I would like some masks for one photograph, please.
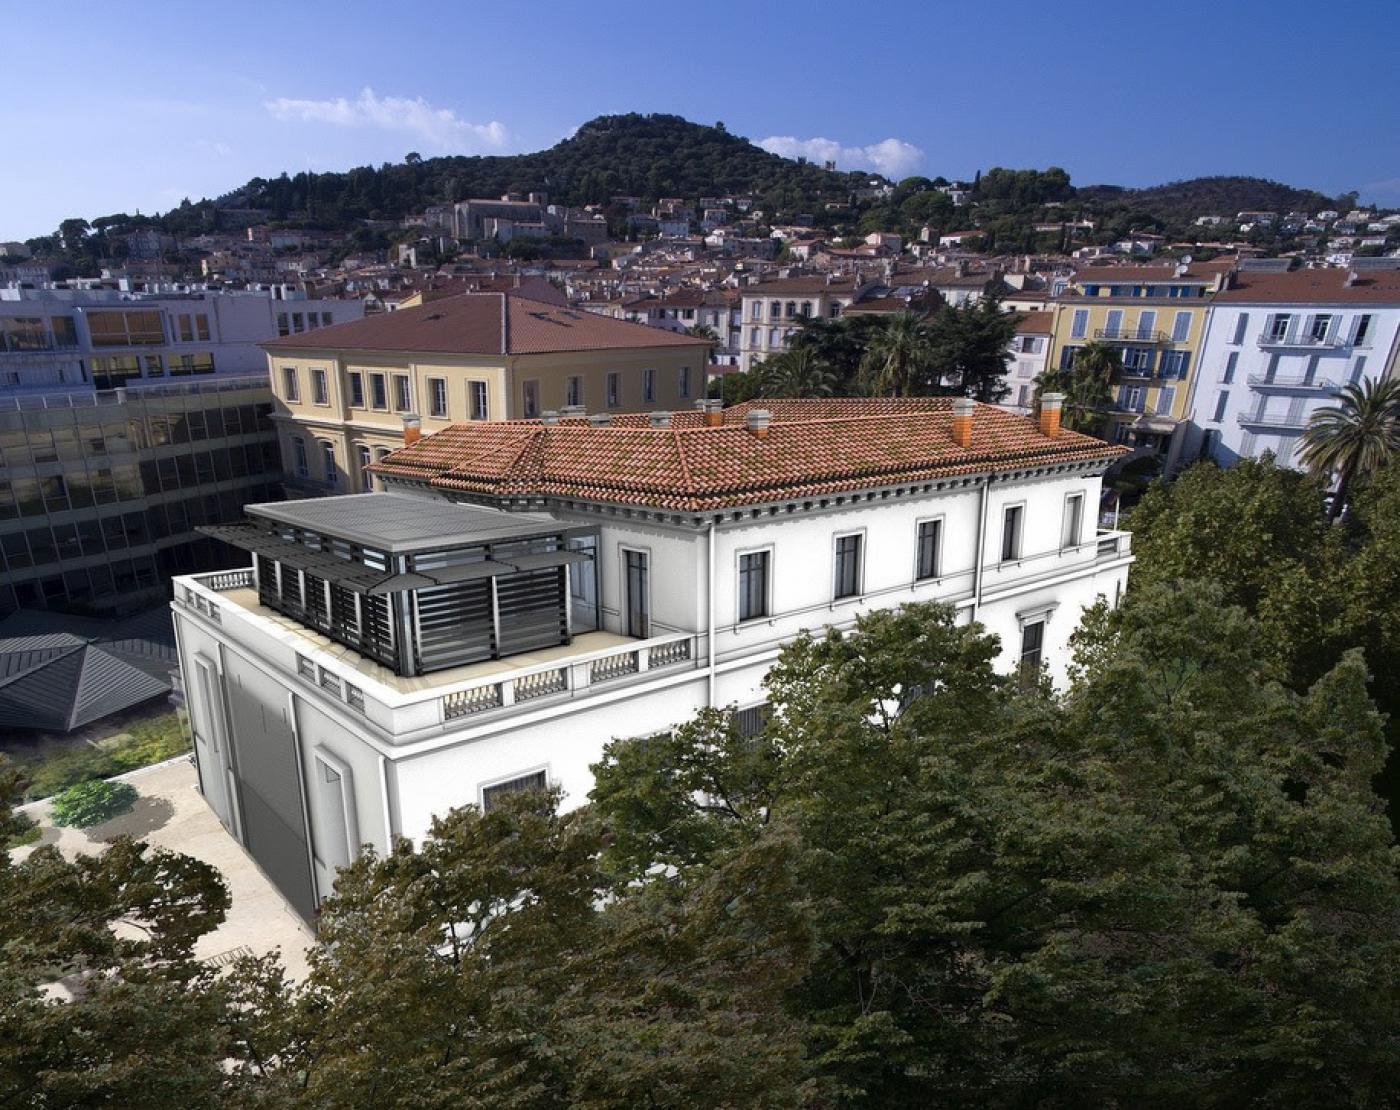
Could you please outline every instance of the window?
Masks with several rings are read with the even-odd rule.
[[[1145,310],[1140,313],[1137,332],[1138,338],[1151,339],[1155,336],[1156,312]]]
[[[1319,343],[1325,341],[1331,326],[1332,316],[1328,314],[1316,314],[1311,318],[1308,335],[1311,340]]]
[[[609,372],[606,381],[606,408],[617,408],[620,403],[620,374],[616,372]]]
[[[1151,372],[1154,351],[1144,348],[1122,348],[1121,353],[1121,359],[1125,370]]]
[[[1191,324],[1191,313],[1187,311],[1178,311],[1175,315],[1173,324],[1172,335],[1173,342],[1183,342],[1188,338]]]
[[[653,369],[647,368],[642,370],[642,382],[643,398],[644,402],[652,402],[655,398],[655,391],[654,387],[655,379],[655,373]]]
[[[650,592],[648,555],[645,551],[623,549],[626,599],[625,626],[626,635],[639,639],[647,639],[650,634]]]
[[[468,392],[469,418],[473,420],[489,420],[488,405],[487,383],[483,381],[468,381]]]
[[[800,308],[800,315],[805,318],[810,318],[812,315],[812,301],[802,301]]]
[[[785,313],[786,317],[791,318],[795,317],[797,313],[796,302],[787,302],[785,308]]]
[[[295,367],[285,366],[282,368],[283,378],[283,393],[286,400],[294,403],[299,401],[299,389],[297,373]]]
[[[324,478],[327,486],[336,486],[338,478],[338,471],[333,444],[328,441],[319,441],[319,446],[322,454]]]
[[[750,328],[750,347],[757,347],[761,345],[762,337],[762,329],[758,328]]]
[[[751,320],[757,321],[761,321],[763,316],[762,306],[762,302],[756,300],[751,303]]]
[[[689,366],[682,366],[679,371],[679,378],[678,393],[681,398],[689,398],[691,394],[691,372]]]
[[[1071,329],[1071,338],[1081,338],[1085,337],[1087,329],[1088,313],[1088,309],[1076,309],[1073,314]]]
[[[199,342],[208,342],[210,339],[210,333],[208,317],[206,314],[196,314],[195,318],[196,332],[196,337]]]
[[[364,380],[363,375],[360,371],[352,371],[348,373],[349,393],[349,405],[353,408],[365,408]]]
[[[1066,497],[1063,510],[1061,544],[1062,549],[1077,547],[1081,541],[1084,497],[1083,493],[1074,493]]]
[[[1212,422],[1220,424],[1223,420],[1228,404],[1229,394],[1229,390],[1220,390],[1218,394]]]
[[[861,561],[862,535],[858,534],[837,536],[835,554],[834,583],[834,598],[839,599],[856,596],[861,592]]]
[[[1245,341],[1249,320],[1249,313],[1240,313],[1236,319],[1236,326],[1234,336],[1232,342],[1236,345],[1240,345]]]
[[[766,617],[769,613],[769,577],[770,551],[761,551],[741,554],[739,558],[739,599],[738,612],[740,621]]]
[[[409,412],[412,408],[412,401],[409,376],[396,374],[393,378],[394,382],[394,392],[395,412]]]
[[[1228,356],[1222,380],[1222,384],[1232,384],[1238,363],[1238,352],[1231,352]]]
[[[302,333],[305,329],[304,316],[300,312],[292,314],[293,333]]]
[[[310,659],[299,654],[296,657],[298,672],[300,676],[314,682],[316,679],[316,667]]]
[[[1373,318],[1370,313],[1358,316],[1352,340],[1354,346],[1366,346],[1369,342]]]
[[[178,324],[178,337],[180,342],[194,342],[194,331],[192,318],[190,314],[180,314],[177,316]]]
[[[522,382],[523,414],[524,418],[536,418],[539,414],[538,380]]]
[[[301,437],[294,437],[292,441],[293,447],[294,468],[296,476],[304,479],[309,477],[309,465],[305,442]]]
[[[775,320],[779,319],[781,315],[781,302],[775,301],[770,303],[770,319]]]
[[[289,317],[287,313],[283,312],[277,314],[277,325],[279,337],[284,337],[290,335],[290,328]]]
[[[448,416],[448,396],[446,378],[428,378],[430,398],[430,416],[444,418]]]
[[[1170,414],[1174,406],[1176,391],[1176,386],[1164,386],[1159,390],[1156,406],[1156,412],[1160,414]]]
[[[1022,628],[1019,667],[1021,680],[1025,683],[1033,683],[1039,675],[1042,662],[1045,623],[1043,619],[1024,624]]]
[[[1002,562],[1014,561],[1020,558],[1021,550],[1024,507],[1017,505],[1004,508],[1001,553]]]
[[[942,519],[919,522],[917,529],[916,579],[923,580],[939,577],[941,557],[941,537]]]
[[[771,715],[771,707],[767,702],[755,706],[734,710],[733,715],[733,723],[735,731],[742,737],[752,737],[761,733]]]
[[[1159,377],[1166,379],[1186,379],[1190,355],[1190,351],[1163,351]]]
[[[387,380],[386,375],[382,373],[372,373],[370,377],[371,395],[371,407],[376,410],[387,411],[388,407]]]
[[[1279,313],[1270,317],[1267,334],[1270,340],[1278,341],[1287,338],[1292,318],[1290,314]]]
[[[570,406],[578,406],[582,404],[582,379],[578,376],[571,376],[566,379],[566,392],[565,405]]]
[[[328,405],[329,401],[326,371],[320,368],[312,368],[313,402],[318,405]]]
[[[482,812],[489,812],[496,808],[507,795],[534,790],[543,790],[547,788],[547,779],[546,772],[542,770],[484,787],[482,791]]]

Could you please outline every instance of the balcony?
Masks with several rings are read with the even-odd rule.
[[[1178,342],[1165,332],[1135,327],[1120,327],[1118,328],[1099,328],[1094,330],[1094,339],[1102,340],[1165,346]]]
[[[1325,378],[1312,379],[1302,378],[1271,378],[1266,375],[1250,374],[1247,378],[1248,384],[1256,390],[1287,393],[1328,394],[1335,393],[1339,387],[1336,382]]]
[[[1249,413],[1239,413],[1236,422],[1243,427],[1255,427],[1274,430],[1292,430],[1301,431],[1306,428],[1310,414],[1300,414],[1296,417],[1288,415]]]
[[[1338,349],[1350,346],[1348,341],[1339,336],[1318,336],[1305,332],[1293,330],[1283,333],[1264,332],[1257,337],[1257,345],[1261,348],[1285,348],[1313,350],[1325,350]]]
[[[252,567],[188,576],[177,584],[176,603],[223,627],[235,627],[241,617],[262,633],[284,641],[290,632],[295,643],[295,658],[289,655],[283,673],[334,697],[374,721],[381,713],[365,708],[366,697],[389,712],[409,712],[415,721],[429,720],[441,727],[461,727],[464,723],[620,688],[659,673],[676,674],[698,667],[700,638],[695,632],[671,632],[640,640],[608,632],[586,632],[575,635],[570,643],[484,661],[415,677],[404,677],[259,603]]]

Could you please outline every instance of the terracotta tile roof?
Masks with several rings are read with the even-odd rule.
[[[1234,265],[1234,259],[1224,261],[1189,264],[1184,274],[1178,274],[1175,265],[1110,265],[1088,266],[1076,270],[1074,280],[1079,283],[1111,284],[1129,282],[1171,283],[1176,282],[1198,283],[1211,281]]]
[[[516,354],[665,347],[708,347],[706,341],[597,314],[501,293],[471,293],[432,301],[427,304],[273,340],[261,345],[270,352],[305,350],[369,350],[464,354]]]
[[[648,414],[619,415],[609,427],[593,427],[580,418],[549,425],[534,421],[456,424],[387,456],[369,469],[384,476],[420,480],[442,490],[490,498],[551,498],[585,500],[675,511],[704,511],[1068,461],[1112,460],[1127,450],[1066,430],[1053,440],[1042,435],[1034,421],[988,405],[977,406],[971,448],[957,447],[951,436],[950,398],[875,399],[774,400],[748,403],[725,410],[722,425],[708,428],[696,412],[675,413],[670,428],[650,428]],[[743,425],[747,411],[764,407],[774,415],[766,438],[758,438]]]
[[[862,283],[849,278],[839,278],[830,282],[826,275],[819,274],[766,281],[742,287],[740,291],[743,296],[773,296],[799,294],[817,294],[824,293],[848,295],[856,291]]]
[[[1215,296],[1217,301],[1243,303],[1312,304],[1321,303],[1347,303],[1400,304],[1400,270],[1358,271],[1351,285],[1347,284],[1350,272],[1347,268],[1330,267],[1292,270],[1287,272],[1241,271],[1236,274],[1231,286]]]
[[[1053,330],[1053,311],[1039,311],[1025,312],[1021,314],[1021,319],[1016,328],[1017,334],[1050,334]]]

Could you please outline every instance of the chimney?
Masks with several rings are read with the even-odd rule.
[[[772,417],[771,411],[764,409],[751,409],[745,415],[745,425],[748,431],[755,437],[762,440],[767,438]]]
[[[559,423],[560,415],[557,410],[546,410],[541,413],[541,423],[545,425],[555,425]]]
[[[590,427],[598,428],[611,426],[612,418],[612,414],[607,412],[602,412],[589,415],[587,420]]]
[[[417,414],[407,413],[402,416],[403,432],[403,441],[405,446],[410,446],[418,441],[421,437],[421,419]]]
[[[704,422],[706,427],[720,427],[723,423],[723,401],[717,398],[704,400]]]
[[[1039,419],[1039,429],[1043,435],[1052,439],[1057,437],[1060,430],[1063,400],[1065,395],[1061,393],[1052,392],[1043,394],[1040,400]]]
[[[956,398],[952,404],[952,438],[958,446],[965,449],[970,448],[972,436],[974,414],[977,406],[977,402],[970,398]]]
[[[564,418],[576,418],[586,416],[586,406],[580,405],[566,405],[559,410],[559,415]]]
[[[672,415],[670,411],[661,410],[651,412],[649,418],[650,427],[654,429],[666,429],[671,427],[672,419]]]

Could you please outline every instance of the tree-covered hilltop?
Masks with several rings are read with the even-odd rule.
[[[1121,205],[1151,213],[1162,219],[1191,219],[1203,215],[1233,216],[1244,211],[1303,212],[1313,215],[1319,211],[1334,208],[1339,203],[1355,204],[1355,194],[1333,199],[1313,190],[1297,188],[1267,179],[1242,176],[1205,176],[1151,187],[1134,189],[1105,185],[1083,187],[1076,191],[1080,201],[1108,205]]]
[[[306,216],[317,225],[335,227],[364,218],[399,218],[430,205],[512,193],[545,192],[551,201],[573,205],[606,204],[615,196],[696,198],[702,195],[742,194],[757,197],[772,210],[821,205],[828,201],[848,202],[852,192],[869,175],[835,172],[775,155],[726,130],[722,122],[708,127],[673,115],[632,113],[599,117],[581,126],[574,135],[545,150],[520,155],[422,158],[411,154],[403,163],[353,169],[347,172],[256,178],[236,194],[241,205],[271,210],[274,220]]]

